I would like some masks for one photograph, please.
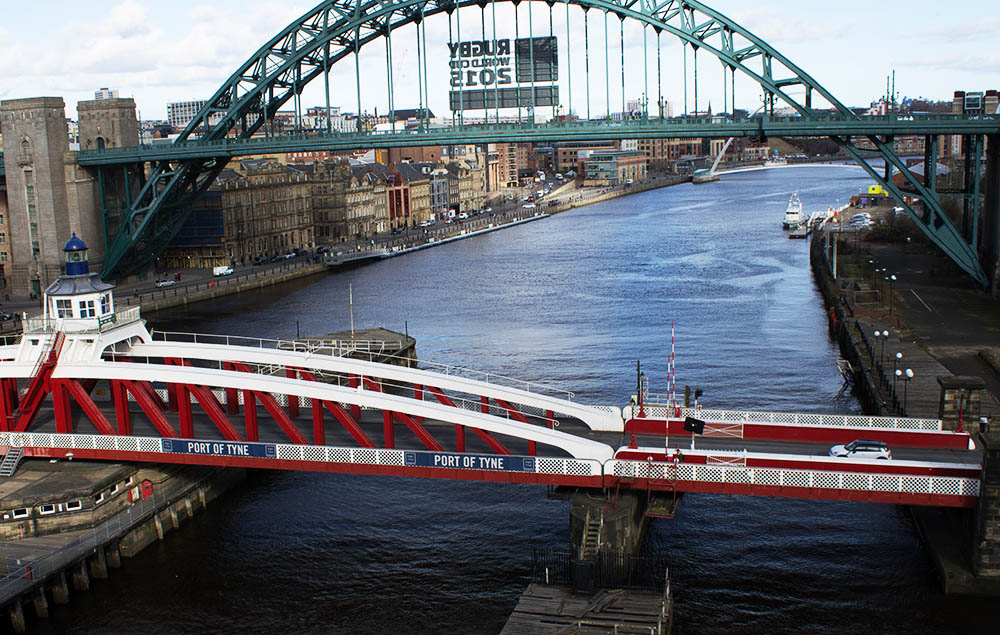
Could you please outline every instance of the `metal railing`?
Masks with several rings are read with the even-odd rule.
[[[13,569],[8,566],[7,575],[0,579],[0,605],[40,584],[49,576],[62,570],[113,541],[120,538],[140,524],[153,517],[165,503],[165,497],[154,493],[150,498],[137,500],[133,505],[111,517],[85,534],[59,547],[51,553],[36,559],[16,561]],[[204,482],[204,479],[193,486]]]
[[[283,350],[294,352],[313,353],[328,348],[328,344],[313,344],[310,339],[302,340],[270,339],[239,336],[156,331],[151,331],[154,341],[170,341],[209,344],[221,344],[227,346],[247,346],[255,348]],[[574,401],[575,393],[546,384],[519,379],[496,373],[471,369],[467,367],[425,360],[420,360],[417,369],[430,371],[449,376],[462,377],[493,385],[519,389],[529,393],[558,397],[570,401]],[[376,353],[387,360],[397,360],[411,364],[414,359],[404,356],[385,353],[380,340],[354,340],[350,344],[343,340],[328,340],[342,350],[350,352]],[[386,340],[402,348],[404,343],[399,340]]]
[[[587,561],[578,559],[568,552],[532,550],[530,581],[541,584],[561,584],[573,586],[574,590],[623,589],[660,592],[666,590],[670,558],[661,554],[632,555],[620,552],[599,551],[595,559]]]
[[[43,333],[52,332],[58,329],[73,333],[98,333],[139,320],[140,314],[139,307],[133,307],[121,310],[117,310],[110,314],[88,318],[59,318],[40,316],[26,319],[23,323],[23,333]]]

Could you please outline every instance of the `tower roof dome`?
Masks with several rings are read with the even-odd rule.
[[[72,251],[82,251],[88,249],[84,241],[73,232],[71,237],[64,246],[63,251],[69,252]]]

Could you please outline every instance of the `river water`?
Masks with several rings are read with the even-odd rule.
[[[665,390],[671,323],[676,324],[678,383],[701,387],[708,407],[833,412],[858,411],[853,397],[841,395],[836,346],[828,338],[821,298],[812,283],[806,241],[788,241],[779,225],[790,193],[798,190],[807,212],[845,201],[868,183],[859,169],[802,167],[733,175],[706,186],[684,185],[605,202],[526,225],[346,271],[156,316],[152,326],[162,329],[287,338],[349,328],[348,286],[353,285],[355,322],[360,327],[381,325],[416,336],[420,358],[463,365],[572,389],[586,403],[624,405],[634,386],[634,362],[640,359],[656,393]],[[73,594],[71,607],[54,607],[52,619],[38,622],[37,632],[196,633],[204,632],[497,633],[524,589],[531,549],[566,549],[568,540],[568,502],[547,500],[541,487],[298,473],[259,473],[233,492],[83,594]],[[946,598],[939,594],[931,565],[903,508],[886,505],[688,494],[675,518],[651,521],[648,546],[671,555],[677,633],[988,632],[989,605],[983,600]]]

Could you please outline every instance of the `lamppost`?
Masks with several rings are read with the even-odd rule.
[[[872,267],[872,282],[873,290],[876,286],[876,275],[878,270],[875,264],[875,259],[869,259],[868,262]]]
[[[870,350],[870,361],[872,365],[874,365],[875,355],[875,351],[879,344],[879,339],[882,333],[878,330],[875,330],[873,334],[874,338],[874,344]]]
[[[899,408],[898,401],[895,397],[896,391],[896,384],[897,380],[901,378],[903,372],[899,369],[895,369],[894,371],[893,386],[893,390],[895,411],[898,412]]]
[[[889,306],[890,316],[893,312],[893,284],[897,279],[894,273],[887,278],[889,290]]]
[[[882,330],[882,338],[880,355],[879,359],[880,365],[883,363],[884,357],[885,347],[889,334],[887,330]]]
[[[907,407],[907,401],[908,385],[915,375],[911,369],[907,368],[905,371],[903,379],[904,383],[904,394],[903,411],[906,415]]]
[[[894,377],[898,377],[900,373],[897,367],[898,363],[902,360],[903,356],[902,352],[897,352],[894,357],[894,364],[893,373]],[[894,380],[893,390],[895,394],[895,378]]]

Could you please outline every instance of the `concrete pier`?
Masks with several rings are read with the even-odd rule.
[[[49,600],[56,605],[68,604],[71,585],[74,592],[90,591],[94,580],[108,579],[111,569],[121,567],[121,555],[132,556],[190,518],[218,495],[243,480],[244,470],[182,467],[151,468],[80,462],[54,464],[30,460],[23,463],[13,477],[0,483],[0,509],[7,510],[1,518],[2,545],[8,566],[0,597],[0,606],[6,607],[14,632],[23,633],[29,627],[22,604],[31,604],[35,618],[46,618],[49,613]],[[75,505],[80,500],[99,501],[98,505]],[[152,493],[143,498],[143,491]]]

